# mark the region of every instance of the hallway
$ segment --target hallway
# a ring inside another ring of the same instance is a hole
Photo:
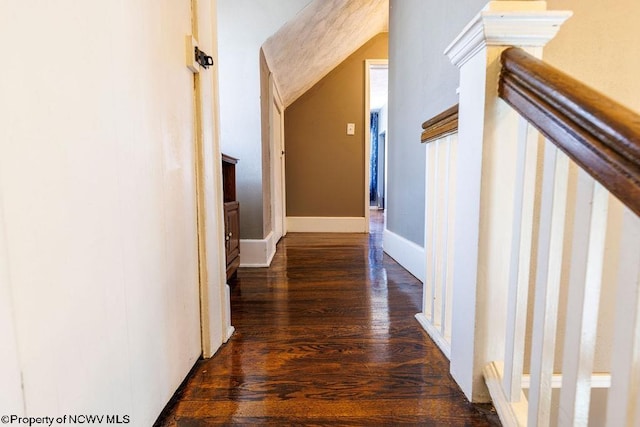
[[[236,283],[232,286],[232,314],[236,333],[211,360],[199,360],[186,383],[166,409],[157,426],[248,425],[427,425],[484,426],[491,425],[483,413],[468,402],[448,374],[448,361],[420,328],[413,315],[420,311],[422,286],[420,282],[382,252],[382,214],[372,212],[371,234],[290,234],[281,240],[271,267],[267,269],[240,269]]]

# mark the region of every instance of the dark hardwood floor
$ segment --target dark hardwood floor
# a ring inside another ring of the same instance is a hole
[[[232,291],[232,322],[237,332],[210,360],[200,360],[155,425],[190,427],[216,425],[318,426],[325,425],[375,426],[379,425],[470,426],[494,425],[495,414],[469,403],[448,374],[449,363],[423,331],[413,316],[421,310],[422,284],[382,252],[382,215],[377,213],[372,220],[372,234],[288,234],[280,243],[271,267],[263,269],[240,269]]]

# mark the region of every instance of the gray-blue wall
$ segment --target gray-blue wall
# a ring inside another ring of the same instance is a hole
[[[425,148],[420,142],[421,123],[457,103],[458,69],[451,64],[443,51],[474,15],[486,4],[486,0],[459,0],[453,1],[431,0],[390,0],[389,47],[389,93],[388,170],[387,229],[419,245],[424,245],[424,204]]]

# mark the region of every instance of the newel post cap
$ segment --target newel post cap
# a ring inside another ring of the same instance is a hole
[[[546,11],[546,1],[491,1],[477,14],[454,40],[444,51],[454,65],[460,67],[485,46],[498,46],[541,47],[554,38],[561,26],[573,13],[569,11]]]

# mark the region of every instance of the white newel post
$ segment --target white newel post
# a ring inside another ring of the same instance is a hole
[[[491,1],[472,20],[444,52],[460,70],[459,131],[456,199],[453,308],[451,356],[451,373],[469,399],[475,402],[489,401],[490,398],[481,371],[490,361],[503,359],[504,353],[507,298],[514,198],[513,199],[519,116],[514,110],[497,97],[497,86],[500,69],[500,53],[508,47],[517,46],[540,58],[542,47],[555,36],[560,26],[572,13],[566,12],[546,11],[546,1]]]

